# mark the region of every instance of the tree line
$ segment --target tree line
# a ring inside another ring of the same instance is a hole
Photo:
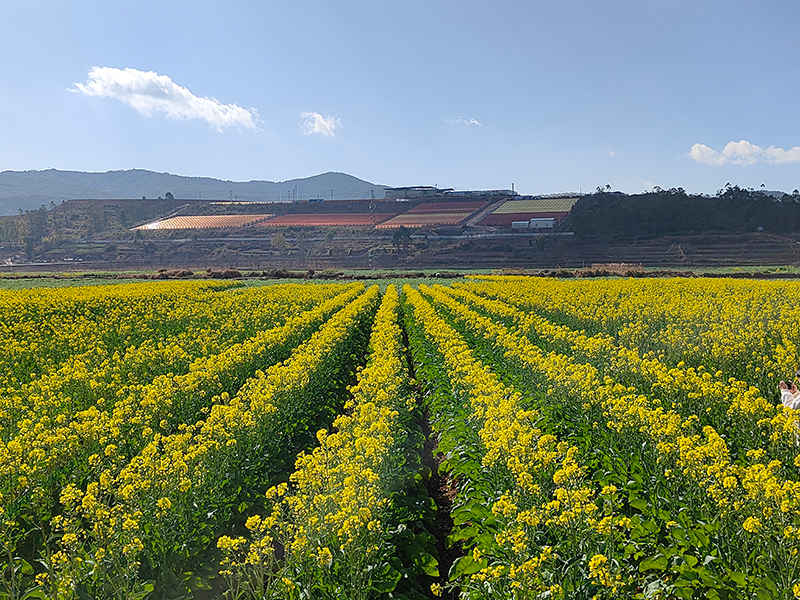
[[[652,192],[630,195],[599,188],[596,193],[582,197],[573,207],[563,225],[581,240],[606,242],[616,240],[717,232],[738,233],[761,231],[781,234],[800,232],[800,190],[777,198],[763,191],[728,184],[713,196],[689,194],[681,188],[661,189],[656,187]]]

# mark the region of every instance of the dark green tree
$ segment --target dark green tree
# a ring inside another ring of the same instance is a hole
[[[398,250],[401,246],[405,250],[411,241],[411,234],[409,230],[403,226],[400,226],[394,233],[392,237],[392,242]]]

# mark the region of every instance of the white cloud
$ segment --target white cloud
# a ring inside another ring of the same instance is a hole
[[[318,134],[331,138],[335,137],[335,131],[337,127],[341,127],[340,120],[331,116],[325,117],[316,112],[302,111],[299,116],[304,120],[300,125],[301,129],[305,135]]]
[[[612,157],[616,156],[616,152],[609,147],[606,147],[604,151],[606,155]]]
[[[130,68],[120,69],[109,67],[93,67],[88,74],[87,84],[77,83],[71,90],[85,95],[116,99],[143,114],[149,116],[154,113],[164,113],[167,118],[178,119],[203,119],[219,131],[232,126],[254,129],[258,121],[256,109],[247,109],[235,104],[223,104],[213,98],[199,97],[191,93],[187,88],[177,85],[168,76],[149,71],[142,71]]]
[[[744,166],[760,163],[783,164],[800,162],[800,146],[793,147],[788,150],[774,146],[763,148],[744,140],[737,142],[730,141],[720,153],[703,144],[696,143],[690,148],[689,156],[696,161],[707,165],[718,166],[729,164]]]
[[[482,123],[473,118],[467,119],[462,119],[460,116],[455,118],[445,119],[446,122],[461,124],[468,126],[482,126]]]

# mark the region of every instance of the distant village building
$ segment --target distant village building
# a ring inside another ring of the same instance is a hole
[[[493,198],[497,199],[504,198],[513,198],[519,196],[519,194],[513,190],[501,189],[503,190],[476,190],[454,191],[450,191],[446,192],[447,197],[466,198]]]
[[[551,229],[555,227],[556,222],[556,218],[531,218],[529,221],[529,228],[534,229]]]
[[[403,200],[435,197],[442,196],[446,193],[452,191],[452,188],[445,189],[441,189],[431,186],[412,186],[408,187],[385,188],[385,198],[389,200]]]

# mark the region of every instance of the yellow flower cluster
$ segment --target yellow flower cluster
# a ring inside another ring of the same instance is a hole
[[[800,517],[800,482],[781,479],[781,462],[774,460],[767,464],[756,461],[764,457],[763,449],[750,453],[752,463],[744,465],[732,461],[726,442],[712,426],[706,426],[698,433],[698,419],[694,414],[684,418],[673,409],[664,409],[660,404],[637,392],[636,388],[617,383],[609,376],[601,378],[596,368],[564,354],[545,353],[527,338],[459,304],[448,295],[441,293],[441,300],[449,306],[457,318],[495,343],[510,359],[545,378],[550,392],[565,398],[579,399],[586,406],[600,406],[607,421],[606,426],[624,436],[633,433],[646,436],[659,455],[660,462],[677,470],[690,481],[716,506],[716,512],[726,518],[747,523],[746,531],[765,531],[777,536],[787,523]],[[758,520],[747,520],[748,516]]]
[[[105,462],[113,469],[124,457],[117,456],[116,449],[123,448],[126,456],[137,452],[157,433],[168,434],[174,426],[194,414],[238,379],[242,379],[272,357],[280,359],[326,317],[357,295],[359,287],[355,285],[313,310],[296,315],[304,306],[313,305],[343,288],[339,285],[317,290],[309,286],[270,286],[244,294],[218,294],[201,302],[187,302],[182,317],[174,316],[190,325],[199,325],[220,314],[206,330],[190,328],[180,336],[194,339],[195,344],[179,374],[166,373],[147,380],[149,368],[160,362],[169,364],[169,355],[183,357],[190,344],[183,339],[160,347],[146,344],[131,349],[124,358],[116,354],[107,360],[104,369],[65,368],[25,385],[30,401],[12,439],[0,443],[0,494],[7,507],[13,507],[17,498],[26,497],[22,509],[48,509],[54,486],[62,482],[52,476],[86,459],[96,472]],[[257,315],[252,324],[263,327],[275,323],[286,323],[259,333],[237,344],[235,330],[241,328],[235,315],[237,308],[251,304],[253,297],[270,307],[250,313]],[[95,403],[80,410],[70,410],[71,400],[81,386],[100,391]],[[142,371],[139,377],[128,370],[135,367]],[[150,302],[157,308],[159,297],[151,297]],[[172,314],[162,308],[153,312]],[[195,311],[194,304],[208,309]]]
[[[360,598],[369,592],[371,577],[369,573],[376,563],[376,554],[380,553],[387,527],[383,519],[390,493],[397,487],[396,455],[401,449],[398,444],[405,436],[402,415],[414,407],[410,392],[401,330],[398,323],[399,297],[395,287],[391,284],[386,291],[372,327],[369,363],[359,374],[357,384],[349,389],[351,396],[346,405],[348,412],[335,418],[332,433],[321,429],[317,435],[319,444],[312,452],[299,454],[290,492],[285,495],[285,488],[274,488],[267,493],[269,497],[280,501],[275,507],[268,527],[270,539],[280,538],[285,550],[282,568],[272,570],[271,578],[276,580],[293,573],[299,586],[309,579],[327,580],[342,572],[347,574],[345,580],[336,582],[337,589],[349,597]],[[252,541],[242,542],[242,547],[225,548],[232,575],[238,573],[239,586],[254,579],[256,571],[245,558],[264,538],[255,535]],[[334,560],[341,562],[344,566],[331,571]]]
[[[602,554],[595,554],[589,561],[589,578],[595,583],[603,587],[608,589],[611,594],[616,594],[623,586],[622,577],[618,574],[613,576],[612,574],[608,558]]]
[[[518,302],[525,302],[521,283],[513,286],[505,282],[501,285],[467,285],[457,290],[448,290],[454,297],[461,298],[496,316],[510,320],[519,331],[538,336],[562,351],[583,358],[602,368],[605,374],[618,378],[629,378],[633,376],[647,383],[655,394],[674,399],[673,409],[683,401],[685,411],[713,410],[719,407],[722,414],[738,417],[738,433],[741,437],[743,429],[749,430],[751,438],[758,439],[763,431],[770,433],[770,441],[782,443],[780,450],[785,453],[787,445],[794,445],[797,433],[796,418],[791,411],[766,399],[758,388],[734,377],[726,377],[721,370],[711,373],[702,364],[696,368],[686,366],[683,360],[672,367],[665,364],[652,350],[646,353],[635,347],[631,348],[616,343],[612,337],[602,332],[591,336],[563,325],[557,325],[533,312],[523,312],[508,304],[479,296],[466,290],[478,291]]]
[[[262,461],[271,452],[279,452],[281,444],[292,441],[282,437],[302,420],[295,411],[313,401],[302,394],[311,389],[318,379],[330,375],[317,369],[327,361],[339,361],[351,352],[348,342],[373,314],[380,293],[376,285],[367,291],[345,305],[304,343],[294,349],[289,359],[259,371],[245,382],[234,397],[224,394],[213,403],[206,419],[192,424],[182,424],[171,434],[153,433],[142,451],[118,469],[108,468],[105,476],[89,485],[82,499],[71,504],[65,512],[71,523],[80,518],[85,525],[79,532],[89,546],[100,541],[105,533],[118,530],[119,520],[130,519],[131,531],[141,535],[147,530],[147,546],[179,547],[185,527],[192,527],[203,508],[234,501],[233,497],[220,498],[218,484],[220,474],[242,470],[250,460],[248,455],[254,447],[262,447]],[[341,301],[341,296],[326,303],[326,311]],[[343,297],[348,300],[358,290],[351,288]],[[127,555],[133,560],[138,556],[132,546]]]
[[[800,366],[800,291],[797,283],[709,279],[630,279],[576,280],[495,276],[441,286],[405,287],[405,305],[391,284],[384,295],[361,284],[247,285],[236,282],[166,282],[0,292],[0,555],[0,595],[57,597],[147,597],[151,587],[140,576],[161,568],[178,572],[187,559],[206,550],[209,532],[224,524],[248,490],[288,480],[267,491],[267,509],[246,519],[246,535],[218,538],[223,574],[238,597],[296,599],[328,594],[365,599],[398,574],[398,547],[413,547],[423,523],[397,524],[394,504],[413,475],[419,413],[411,388],[399,315],[404,313],[417,372],[429,388],[427,411],[455,490],[452,540],[462,542],[465,553],[452,568],[453,579],[415,588],[439,597],[457,587],[464,599],[648,595],[662,583],[682,595],[723,590],[729,595],[800,594],[800,414],[777,403],[775,384]],[[306,433],[345,406],[330,427],[317,432],[317,447],[293,457]],[[370,326],[369,355],[345,401],[341,391],[365,351]],[[435,575],[434,557],[419,549],[413,569]],[[287,458],[296,462],[292,474],[284,472]]]
[[[343,552],[352,552],[357,547],[371,545],[363,540],[380,539],[380,514],[386,502],[386,495],[393,485],[395,436],[404,434],[398,430],[400,410],[408,410],[408,377],[404,361],[402,336],[398,321],[399,298],[395,286],[388,286],[373,326],[370,342],[372,352],[368,366],[360,372],[357,384],[350,389],[351,398],[346,405],[350,412],[341,415],[334,421],[332,434],[322,430],[318,433],[319,446],[310,453],[301,454],[297,459],[295,471],[291,477],[294,492],[286,500],[298,526],[298,533],[320,543],[341,548]]]
[[[744,506],[731,497],[737,488],[747,491],[747,500],[754,503],[757,511],[779,509],[784,513],[797,512],[800,507],[800,482],[782,480],[778,474],[780,464],[773,462],[771,469],[759,462],[767,454],[758,447],[759,457],[749,466],[744,468],[734,464],[726,443],[710,425],[703,428],[703,435],[683,435],[697,428],[698,418],[694,415],[685,418],[673,409],[664,410],[658,402],[636,392],[635,388],[619,385],[608,375],[601,381],[599,374],[591,365],[578,363],[562,355],[546,355],[528,341],[523,340],[528,352],[526,360],[531,364],[558,363],[558,367],[549,369],[553,377],[567,365],[578,375],[572,379],[580,385],[570,391],[578,391],[586,397],[594,396],[615,420],[615,428],[629,427],[648,432],[664,455],[678,450],[680,465],[694,476],[721,506],[741,510]],[[614,346],[606,339],[605,346],[611,348],[613,357],[621,359],[619,373],[623,376],[632,374],[644,375],[652,381],[654,389],[673,391],[680,388],[684,393],[707,399],[717,397],[721,403],[728,403],[728,414],[738,412],[757,417],[761,406],[765,417],[776,413],[774,406],[761,397],[756,388],[731,378],[727,387],[720,382],[720,373],[713,377],[702,369],[685,368],[681,362],[676,368],[668,369],[656,358],[640,358],[636,352]],[[501,302],[483,300],[473,295],[467,297],[494,313],[513,318],[522,331],[535,331],[536,335],[549,336],[548,331],[558,330],[562,339],[569,337],[573,349],[599,347],[582,333],[547,323],[542,327],[535,324],[539,317],[525,314]],[[769,441],[775,441],[780,433],[795,435],[796,431],[790,412],[779,408],[775,417],[759,420],[759,426],[772,426]],[[488,327],[498,327],[490,323]]]
[[[60,409],[65,412],[82,408],[80,396],[95,388],[84,383],[88,377],[102,381],[112,362],[120,362],[130,350],[142,345],[165,344],[180,331],[191,327],[189,315],[196,315],[195,323],[206,321],[209,311],[206,303],[215,288],[197,282],[164,285],[150,284],[99,287],[67,288],[45,292],[0,292],[0,310],[10,310],[13,314],[0,314],[0,347],[5,346],[0,357],[0,398],[0,431],[5,441],[13,435],[15,425],[48,410]],[[54,397],[70,379],[75,382],[68,386],[67,397]],[[13,297],[15,301],[4,307],[2,299],[7,301]],[[25,305],[25,301],[32,301],[37,310]]]
[[[800,317],[797,282],[714,279],[654,279],[558,280],[511,277],[478,277],[503,286],[505,295],[515,304],[564,319],[579,329],[588,328],[612,333],[620,343],[628,346],[668,353],[674,360],[700,364],[704,361],[732,374],[746,368],[748,379],[792,374],[799,364],[797,323]]]
[[[613,514],[614,503],[599,502],[580,462],[578,449],[540,430],[536,425],[542,416],[534,409],[526,406],[520,393],[506,386],[477,359],[466,343],[436,312],[420,293],[407,286],[404,290],[417,320],[442,356],[452,387],[469,399],[474,419],[480,424],[479,434],[484,450],[482,464],[485,469],[506,469],[512,476],[513,486],[495,500],[490,510],[503,524],[494,539],[503,552],[492,557],[491,563],[472,576],[471,581],[476,585],[505,585],[514,593],[547,592],[553,584],[552,577],[543,567],[552,562],[553,548],[540,549],[538,541],[542,531],[559,531],[555,537],[587,539],[609,537],[625,529],[627,521]],[[421,285],[419,290],[453,311],[462,310],[462,306],[436,289]]]
[[[121,340],[142,340],[162,329],[157,316],[147,299],[157,300],[170,314],[175,314],[182,299],[189,301],[228,288],[236,284],[215,282],[210,283],[160,282],[99,286],[89,286],[6,291],[0,291],[0,391],[28,382],[32,377],[54,370],[66,360],[95,348],[99,338],[103,343],[103,349],[114,346]]]

